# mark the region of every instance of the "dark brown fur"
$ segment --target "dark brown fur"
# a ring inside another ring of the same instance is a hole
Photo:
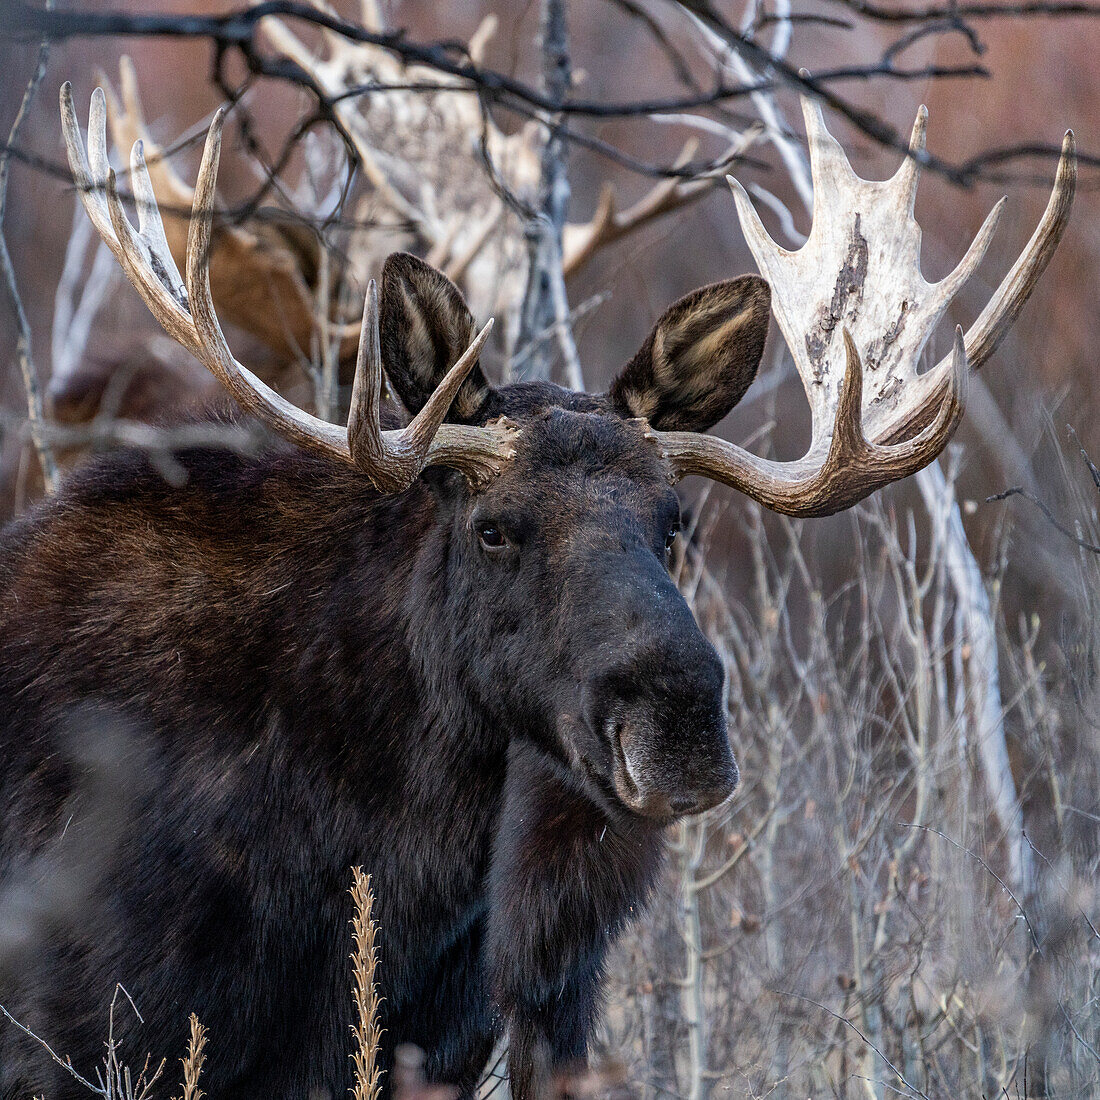
[[[472,1090],[496,1036],[508,1030],[514,1095],[526,1100],[586,1053],[607,946],[644,902],[659,864],[663,823],[722,800],[737,780],[725,728],[722,667],[665,571],[666,544],[679,513],[660,458],[623,402],[535,384],[490,389],[478,373],[463,407],[476,421],[504,413],[524,425],[515,462],[492,486],[474,494],[455,472],[432,470],[403,495],[383,499],[355,471],[280,446],[255,459],[219,452],[181,454],[190,477],[183,488],[169,488],[140,454],[122,454],[93,465],[0,540],[0,883],[15,881],[65,830],[85,827],[70,800],[82,770],[71,749],[73,715],[126,730],[131,758],[127,824],[74,918],[55,922],[3,1001],[88,1074],[101,1055],[108,1001],[120,981],[143,1009],[144,1025],[126,1013],[122,1026],[130,1051],[179,1058],[190,1011],[211,1031],[205,1088],[218,1099],[343,1094],[349,1085],[349,867],[361,864],[372,876],[381,935],[386,1065],[398,1041],[423,1046],[431,1078]],[[470,332],[466,308],[431,269],[400,256],[382,279],[387,371],[412,409],[457,354],[448,334]],[[0,1029],[0,1100],[77,1095],[74,1084],[12,1028]],[[662,417],[703,429],[720,414],[689,356],[688,398],[673,409],[669,378],[659,371]],[[653,366],[635,358],[619,387],[640,393]],[[416,325],[447,352],[406,339]],[[399,306],[386,288],[400,275],[406,288]]]

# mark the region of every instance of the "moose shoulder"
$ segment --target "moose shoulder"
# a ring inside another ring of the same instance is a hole
[[[72,719],[123,727],[133,761],[125,819],[77,913],[57,914],[5,998],[9,1007],[87,1071],[100,1056],[107,999],[120,980],[143,1009],[144,1023],[127,1019],[129,1048],[178,1058],[186,1014],[195,1011],[213,1035],[204,1085],[213,1097],[340,1094],[350,1086],[346,941],[348,867],[359,864],[372,875],[382,936],[384,1063],[400,1041],[423,1047],[430,1077],[472,1092],[495,1039],[507,1034],[513,1095],[530,1100],[586,1055],[607,947],[645,900],[659,866],[663,825],[722,803],[738,781],[727,733],[723,666],[666,571],[680,517],[674,481],[692,471],[721,479],[792,515],[833,511],[930,462],[960,416],[968,345],[919,378],[912,361],[956,285],[911,312],[906,339],[874,346],[869,325],[893,314],[868,279],[840,325],[814,330],[814,440],[806,459],[775,464],[703,434],[746,392],[763,350],[770,305],[768,283],[746,276],[699,290],[671,307],[605,395],[576,394],[544,383],[490,387],[476,360],[483,339],[457,289],[413,256],[393,255],[368,293],[347,430],[295,410],[232,359],[212,308],[206,266],[220,121],[215,119],[199,176],[186,282],[175,267],[151,204],[140,234],[126,221],[107,162],[101,102],[94,100],[89,159],[66,90],[61,100],[71,163],[89,214],[160,322],[224,383],[240,404],[291,441],[253,458],[225,451],[182,452],[186,484],[171,488],[141,453],[119,454],[88,469],[0,540],[0,877],[18,876],[63,832],[80,776],[70,750]],[[1072,156],[1067,153],[1047,218],[980,324],[974,355],[987,355],[1034,283],[1061,233],[1072,192]],[[0,1100],[73,1094],[73,1082],[22,1034],[0,1030]],[[771,274],[783,328],[836,300],[799,302],[793,274]],[[893,374],[892,401],[863,409],[861,349]],[[413,420],[384,430],[378,411],[383,370]],[[148,195],[139,149],[133,162],[136,193]],[[869,206],[861,226],[870,233],[883,217]]]

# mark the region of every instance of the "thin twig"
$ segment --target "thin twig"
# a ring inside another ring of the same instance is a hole
[[[48,1043],[14,1017],[4,1006],[0,1003],[0,1013],[21,1032],[41,1046],[51,1059],[82,1086],[100,1095],[105,1095],[105,1092],[76,1071],[68,1058],[63,1058],[55,1052]]]
[[[542,93],[553,100],[556,109],[550,116],[540,156],[540,175],[537,208],[526,225],[528,276],[520,313],[519,345],[532,349],[517,376],[525,380],[549,380],[552,361],[547,346],[534,340],[535,335],[553,324],[565,363],[568,384],[575,389],[584,389],[579,360],[569,321],[569,310],[563,271],[563,234],[569,206],[568,145],[559,120],[571,86],[571,68],[564,0],[543,0],[540,34],[542,58]]]
[[[791,997],[808,1003],[827,1013],[832,1017],[854,1031],[871,1050],[880,1057],[907,1089],[914,1094],[926,1100],[930,1100],[926,1093],[912,1085],[883,1052],[876,1046],[872,1042],[856,1024],[826,1006],[806,996],[790,991],[771,989],[770,991],[779,995]]]
[[[53,492],[57,482],[57,468],[54,456],[45,437],[44,425],[45,419],[41,388],[32,354],[30,327],[18,288],[17,278],[4,231],[11,160],[10,151],[15,144],[31,103],[44,76],[50,48],[49,39],[44,37],[39,46],[36,66],[28,82],[4,149],[0,151],[0,264],[16,316],[18,329],[17,352],[22,375],[32,439],[40,463],[47,492]],[[52,9],[54,0],[47,0],[46,11]]]
[[[1081,538],[1057,519],[1049,507],[1042,499],[1020,486],[1015,486],[986,498],[986,503],[1003,501],[1014,496],[1020,496],[1039,508],[1051,525],[1061,534],[1079,547],[1094,554],[1100,555],[1100,547]]]
[[[0,36],[17,40],[83,37],[143,37],[206,38],[216,47],[219,73],[231,52],[239,53],[252,77],[262,76],[290,82],[309,91],[316,98],[322,117],[336,127],[354,161],[353,142],[334,112],[332,102],[310,74],[290,59],[267,57],[258,50],[255,39],[259,22],[273,15],[296,19],[330,31],[350,41],[378,46],[410,63],[424,65],[467,83],[481,95],[512,111],[522,107],[548,118],[558,114],[596,118],[630,118],[721,103],[783,86],[820,99],[871,140],[902,153],[908,153],[908,139],[878,117],[856,107],[830,89],[835,81],[877,77],[910,80],[982,75],[981,67],[922,67],[917,70],[897,70],[888,56],[874,64],[810,75],[776,57],[730,25],[702,0],[686,0],[680,6],[696,15],[759,71],[773,71],[766,83],[749,86],[720,86],[702,95],[680,96],[658,101],[561,100],[550,91],[537,89],[511,76],[474,63],[460,44],[451,42],[419,43],[402,31],[375,32],[298,0],[267,0],[251,7],[216,15],[131,14],[126,12],[77,9],[46,11],[21,2],[9,4],[10,14],[0,29]],[[925,152],[919,157],[924,166],[963,186],[974,183],[983,158],[977,157],[959,167]],[[1100,14],[1100,8],[1079,8],[1075,14]],[[947,9],[930,14],[929,18],[943,19],[951,13]]]
[[[903,828],[921,830],[937,836],[977,861],[982,868],[991,876],[1011,899],[1016,906],[1028,930],[1034,947],[1039,954],[1043,953],[1041,944],[1022,904],[1008,885],[992,868],[982,856],[951,838],[938,829],[916,823],[897,822],[898,827]]]

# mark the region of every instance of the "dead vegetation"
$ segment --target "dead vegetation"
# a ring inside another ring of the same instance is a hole
[[[375,979],[380,950],[378,926],[371,916],[374,900],[369,878],[360,868],[352,868],[352,921],[351,986],[355,1020],[349,1025],[353,1038],[349,1055],[355,1066],[354,1100],[379,1100],[382,1074],[378,1065],[380,1030],[378,1019],[380,995]],[[106,1100],[154,1100],[165,1093],[158,1087],[165,1073],[166,1060],[155,1061],[148,1053],[136,1072],[124,1059],[121,1040],[116,1039],[115,1019],[120,997],[140,1019],[138,1007],[122,985],[118,985],[110,1003],[105,1056],[102,1065],[94,1068],[95,1080],[79,1072],[93,1073],[88,1067],[75,1067],[69,1058],[55,1051],[46,1038],[37,1035],[0,1005],[0,1015],[47,1051],[51,1059],[84,1088]],[[186,1055],[181,1060],[182,1085],[178,1100],[203,1100],[201,1077],[209,1035],[195,1014],[190,1014]]]
[[[680,563],[680,582],[729,668],[731,721],[744,784],[728,808],[677,827],[668,874],[652,911],[615,957],[598,1062],[611,1067],[592,1090],[630,1090],[646,1098],[732,1096],[1090,1097],[1100,1092],[1100,895],[1097,601],[1100,571],[1096,555],[1050,531],[1067,599],[1026,606],[1015,592],[1032,582],[1029,548],[1006,524],[981,554],[968,543],[956,494],[956,466],[922,482],[922,504],[905,508],[900,497],[873,500],[826,527],[767,517],[716,492],[694,503],[695,533]],[[539,201],[531,127],[504,134],[471,98],[442,82],[425,95],[405,87],[342,102],[341,121],[357,143],[368,181],[356,219],[384,233],[356,233],[335,222],[302,253],[297,235],[271,240],[237,225],[217,239],[269,291],[274,275],[292,282],[295,305],[283,329],[257,335],[281,352],[268,377],[281,388],[304,378],[319,412],[335,419],[347,403],[347,290],[393,246],[417,248],[467,284],[480,314],[504,312],[502,356],[522,364],[591,306],[556,299],[551,323],[522,343],[518,306],[529,275],[520,213]],[[745,124],[726,120],[711,156],[692,178],[668,177],[620,212],[607,189],[589,224],[559,224],[560,287],[597,253],[709,189],[732,155],[773,148],[796,201],[789,206],[759,184],[752,188],[793,245],[811,199],[805,160],[775,89],[760,89]],[[422,71],[396,70],[384,52],[329,36],[318,48],[272,20],[269,43],[333,93],[354,81],[412,85],[430,80]],[[376,943],[368,880],[355,874],[353,1045],[359,1100],[378,1097]],[[54,373],[78,371],[99,303],[81,296],[79,271],[97,263],[82,253],[55,317]],[[341,189],[330,167],[338,141],[328,134],[307,150],[292,201],[324,221]],[[117,391],[106,391],[106,416],[65,441],[84,447],[137,442],[170,461],[172,438],[137,432]],[[89,1089],[113,1100],[145,1100],[157,1082],[156,1069],[132,1075],[109,1042],[107,1062]],[[1095,545],[1096,499],[1073,489],[1082,472],[1073,462],[1062,471],[1068,531]],[[753,78],[762,72],[691,21],[683,36],[724,74]],[[181,1100],[198,1100],[207,1036],[193,1016]],[[117,133],[144,132],[136,83],[124,68]],[[782,60],[792,31],[781,4],[769,9],[771,50]],[[415,1057],[406,1051],[406,1092],[424,1091]],[[35,421],[41,453],[51,455],[51,427]],[[236,319],[251,332],[249,300]]]
[[[1042,613],[1006,621],[997,574],[990,581],[1005,691],[997,729],[983,729],[970,685],[973,660],[949,578],[945,532],[872,501],[836,533],[859,564],[848,584],[830,592],[814,563],[815,536],[808,524],[764,521],[755,507],[738,517],[751,583],[741,599],[731,600],[707,567],[708,536],[682,561],[683,585],[726,660],[731,680],[731,721],[745,781],[729,810],[678,826],[665,892],[639,938],[621,950],[603,1048],[619,1057],[630,1051],[632,1080],[642,1095],[704,1096],[711,1088],[747,1096],[1091,1097],[1100,1085],[1100,1018],[1094,1005],[1100,968],[1095,820],[1097,780],[1095,743],[1081,745],[1081,702],[1095,693],[1091,674],[1074,660],[1046,664],[1041,655]],[[1000,826],[982,759],[982,738],[1003,737],[1012,745],[1025,813],[1020,835]],[[1097,582],[1095,557],[1081,554],[1074,580],[1091,607]]]
[[[353,885],[351,889],[355,912],[352,920],[354,949],[351,957],[353,970],[353,998],[356,1018],[352,1026],[354,1041],[355,1083],[354,1100],[378,1100],[381,1087],[381,1072],[376,1062],[381,1034],[379,1019],[380,995],[374,978],[378,962],[378,925],[372,918],[373,896],[370,886],[370,877],[359,868],[353,868]]]

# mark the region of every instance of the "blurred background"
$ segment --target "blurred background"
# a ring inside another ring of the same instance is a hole
[[[1100,276],[1095,121],[1100,100],[1100,12],[1077,6],[878,5],[849,0],[670,3],[663,0],[571,0],[567,3],[391,0],[323,9],[399,49],[323,33],[307,19],[260,19],[235,46],[223,21],[168,37],[104,13],[219,16],[242,6],[193,0],[67,2],[25,110],[42,26],[11,0],[0,35],[0,133],[8,134],[3,225],[31,354],[8,286],[0,294],[0,521],[20,516],[48,489],[43,465],[65,470],[125,435],[111,423],[171,425],[218,399],[216,384],[159,330],[89,226],[68,173],[57,110],[58,86],[71,80],[82,124],[93,87],[108,86],[112,158],[124,187],[129,143],[143,135],[172,245],[180,250],[203,136],[214,108],[229,103],[212,267],[215,298],[237,357],[293,399],[335,420],[343,415],[361,293],[390,250],[418,251],[459,282],[479,319],[499,317],[486,367],[494,378],[540,376],[602,390],[671,301],[705,283],[754,270],[724,174],[744,183],[774,240],[793,250],[810,230],[811,188],[796,74],[803,67],[857,173],[883,180],[900,164],[919,103],[929,106],[928,155],[916,204],[926,279],[949,273],[1001,194],[1010,200],[988,254],[928,344],[930,365],[948,351],[954,325],[971,325],[1031,235],[1046,205],[1065,128],[1076,130],[1082,172],[1070,228],[1019,320],[972,385],[966,418],[936,469],[828,520],[783,521],[719,486],[684,485],[692,532],[677,566],[682,584],[730,668],[731,730],[745,781],[731,807],[679,827],[659,901],[615,957],[598,1060],[609,1081],[644,1096],[1094,1096],[1100,1089],[1100,915],[1097,903],[1097,588],[1100,431],[1094,290]],[[716,432],[762,453],[794,459],[809,442],[809,408],[781,335],[774,326],[756,385]],[[558,99],[566,101],[547,149],[546,113],[524,89]],[[24,366],[36,379],[43,416],[35,449]],[[555,55],[547,18],[566,17]]]

